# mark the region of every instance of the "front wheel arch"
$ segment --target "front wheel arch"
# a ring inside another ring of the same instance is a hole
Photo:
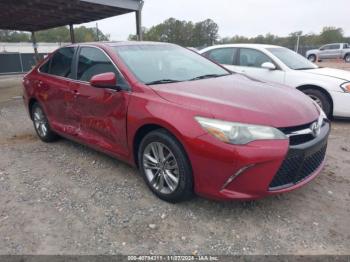
[[[334,106],[332,97],[331,96],[328,91],[327,91],[323,88],[319,86],[313,85],[303,85],[296,88],[303,93],[304,90],[311,89],[317,90],[323,93],[328,99],[330,103],[331,108],[330,111],[330,116],[333,116],[333,110]]]
[[[28,106],[28,110],[31,120],[33,120],[32,114],[32,110],[35,103],[39,103],[39,101],[37,99],[33,98],[32,97],[29,101]]]
[[[150,123],[142,125],[138,128],[135,134],[133,139],[132,146],[133,159],[136,166],[138,169],[138,153],[139,147],[143,138],[149,133],[153,131],[158,129],[162,129],[169,133],[173,138],[177,140],[182,147],[183,151],[184,151],[189,162],[192,169],[192,167],[191,162],[187,151],[181,140],[179,139],[178,135],[173,132],[168,128],[159,124]]]

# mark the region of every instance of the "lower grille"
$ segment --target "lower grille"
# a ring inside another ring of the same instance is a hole
[[[289,187],[300,182],[308,177],[317,170],[320,166],[325,158],[327,146],[327,144],[317,148],[318,149],[312,148],[306,150],[290,149],[288,154],[281,167],[270,184],[269,189],[270,191],[277,190],[284,188]]]

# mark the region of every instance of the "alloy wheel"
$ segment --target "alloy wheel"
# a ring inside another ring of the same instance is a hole
[[[49,129],[48,122],[43,111],[40,107],[36,107],[33,113],[33,119],[35,127],[40,137],[44,137],[47,136]]]
[[[149,183],[154,189],[163,194],[170,194],[174,192],[177,188],[179,184],[180,179],[179,168],[177,161],[173,153],[167,146],[160,142],[153,142],[147,145],[143,153],[143,166],[147,179]]]

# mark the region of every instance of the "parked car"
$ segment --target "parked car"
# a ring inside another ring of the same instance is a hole
[[[173,203],[188,199],[195,193],[202,196],[217,199],[254,199],[293,190],[307,183],[320,173],[324,162],[330,125],[319,106],[297,90],[262,83],[237,74],[232,74],[227,70],[194,52],[172,44],[139,42],[77,44],[62,48],[52,54],[42,63],[24,77],[24,102],[40,139],[45,142],[55,141],[59,135],[92,147],[138,167],[147,185],[159,198]]]
[[[225,66],[229,70],[247,75],[262,81],[271,82],[281,84],[298,89],[303,92],[315,101],[324,111],[328,117],[350,117],[350,72],[348,71],[326,68],[320,68],[302,56],[288,49],[282,47],[270,45],[248,44],[233,44],[231,45],[225,45],[209,47],[200,51],[201,54],[210,59]]]
[[[343,59],[345,62],[350,63],[350,45],[346,43],[336,43],[332,44],[328,44],[323,46],[318,49],[310,50],[306,52],[306,57],[312,62],[316,62],[316,60],[335,59]]]

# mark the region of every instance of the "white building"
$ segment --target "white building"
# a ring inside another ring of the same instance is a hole
[[[24,53],[22,54],[29,53],[34,53],[33,44],[31,43],[26,42],[12,43],[4,42],[0,42],[0,53]],[[54,51],[58,48],[65,45],[67,45],[70,43],[38,43],[37,45],[39,54],[40,53],[50,53]]]

